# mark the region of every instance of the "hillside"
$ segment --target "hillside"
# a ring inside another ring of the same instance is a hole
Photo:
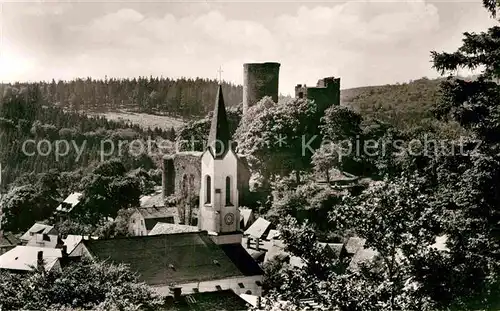
[[[131,79],[113,79],[97,80],[89,78],[64,81],[39,82],[37,84],[40,95],[43,100],[67,111],[101,113],[116,112],[125,110],[138,113],[157,114],[171,117],[188,119],[204,117],[212,108],[217,89],[218,81],[198,78],[194,79],[176,79],[152,77],[140,77]],[[226,104],[233,107],[242,101],[242,86],[222,82]],[[33,83],[16,83],[14,84],[0,84],[0,101],[5,96],[11,95],[5,93],[12,87],[17,89],[33,85]]]
[[[363,87],[341,90],[341,104],[352,108],[360,113],[365,117],[379,119],[387,122],[403,130],[416,126],[422,125],[422,122],[434,119],[431,110],[438,99],[439,93],[439,84],[442,79],[429,79],[423,78],[406,83],[389,85]]]
[[[105,117],[107,120],[123,122],[135,124],[139,125],[143,129],[153,129],[158,128],[166,131],[172,128],[177,129],[183,126],[186,123],[181,119],[168,116],[142,113],[122,111],[117,112],[95,113],[96,114],[89,113],[89,115],[93,115]]]

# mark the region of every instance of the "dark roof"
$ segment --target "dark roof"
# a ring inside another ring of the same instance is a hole
[[[173,298],[167,298],[166,306],[160,310],[169,311],[182,311],[186,310],[213,311],[239,311],[248,310],[248,306],[245,300],[243,299],[232,290],[221,290],[223,291],[209,292],[205,292],[181,296],[181,300],[174,304]]]
[[[263,271],[252,257],[244,248],[241,244],[224,244],[219,247],[224,251],[227,256],[236,266],[244,275],[259,275],[263,274]]]
[[[178,212],[176,207],[155,206],[153,207],[143,207],[137,208],[137,211],[144,217],[145,221],[145,226],[147,230],[152,230],[158,222],[169,223],[174,223]]]
[[[18,238],[13,234],[9,232],[2,232],[4,233],[0,233],[0,246],[14,246],[19,244],[20,243],[20,239]]]
[[[214,157],[219,158],[223,157],[230,148],[229,144],[230,140],[229,128],[222,90],[222,86],[219,84],[215,105],[214,111],[212,119],[211,126],[208,138],[207,145],[211,150]]]
[[[129,265],[132,270],[137,272],[142,280],[151,285],[162,285],[174,283],[180,284],[190,282],[214,280],[232,277],[251,275],[261,275],[262,271],[240,244],[219,246],[210,239],[206,231],[200,232],[181,233],[165,235],[143,236],[102,240],[85,240],[84,244],[92,255],[102,260],[108,259],[116,263],[124,263]]]

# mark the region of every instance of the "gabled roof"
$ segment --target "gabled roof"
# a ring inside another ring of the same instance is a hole
[[[261,239],[264,238],[269,231],[271,226],[270,222],[261,217],[259,217],[244,233],[245,235],[249,235],[253,237]]]
[[[211,152],[214,158],[223,158],[226,153],[230,148],[229,144],[231,139],[229,131],[229,127],[227,117],[221,85],[219,85],[212,119],[211,126],[208,138],[207,145]]]
[[[344,247],[344,244],[340,243],[332,243],[318,242],[318,245],[325,248],[329,248],[335,255],[340,256]]]
[[[172,283],[179,284],[253,275],[262,275],[263,272],[243,248],[241,244],[217,245],[210,239],[206,231],[198,232],[148,236],[141,236],[124,238],[100,240],[84,240],[83,244],[91,255],[101,260],[109,260],[116,263],[128,264],[132,271],[136,271],[141,279],[150,285],[168,285]]]
[[[54,248],[59,245],[63,245],[64,243],[60,238],[58,235],[52,234],[42,234],[39,233],[35,234],[28,240],[26,245],[29,246],[45,247]]]
[[[153,235],[170,234],[188,232],[197,232],[201,230],[196,226],[194,226],[175,224],[158,222],[148,234],[149,235]]]
[[[42,224],[40,223],[35,223],[27,232],[22,235],[20,239],[23,241],[29,241],[34,234],[56,234],[57,236],[57,231],[54,227],[54,226]]]
[[[253,219],[253,212],[251,209],[247,208],[239,208],[240,216],[240,217],[243,222],[245,228],[247,227],[249,222],[252,217]]]
[[[29,246],[16,246],[15,248],[7,252],[0,256],[0,269],[4,269],[20,271],[31,271],[32,267],[36,267],[37,263],[38,256],[38,252],[41,251],[43,252],[43,257],[46,270],[50,270],[62,255],[61,249]]]
[[[67,248],[67,252],[68,254],[72,252],[80,242],[83,238],[87,239],[91,238],[88,236],[74,235],[69,234],[65,239],[63,239],[64,244]],[[92,237],[92,238],[97,239],[97,237]]]
[[[279,238],[280,232],[278,230],[272,229],[270,231],[269,229],[269,234],[267,236],[267,240],[270,240]]]
[[[143,207],[137,208],[137,211],[146,219],[154,219],[165,218],[169,217],[174,216],[177,214],[177,208],[175,207],[166,207],[164,206],[160,207],[156,206],[154,207]]]
[[[66,212],[71,212],[76,205],[78,205],[83,194],[78,192],[75,192],[71,194],[62,202],[66,204],[60,204],[56,209],[57,211]]]

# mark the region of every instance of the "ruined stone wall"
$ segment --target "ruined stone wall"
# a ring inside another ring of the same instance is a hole
[[[246,110],[266,96],[270,96],[274,102],[278,102],[278,95],[279,73],[280,63],[267,62],[265,63],[248,63],[244,64],[243,102],[243,114],[245,114]]]
[[[174,185],[175,187],[175,170],[174,165],[173,156],[168,155],[163,157],[162,162],[162,194],[164,202],[165,200],[168,196],[173,195],[175,190]]]
[[[314,100],[315,104],[318,109],[318,114],[323,114],[326,109],[334,105],[340,105],[340,78],[328,77],[319,80],[316,87],[309,87],[300,84],[296,85],[295,90],[295,94],[296,98],[301,98],[300,94],[302,93],[304,98],[306,98],[310,100]]]

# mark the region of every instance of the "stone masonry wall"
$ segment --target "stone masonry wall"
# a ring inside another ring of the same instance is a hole
[[[274,102],[278,102],[278,94],[279,74],[280,64],[278,63],[266,62],[268,63],[248,63],[244,64],[243,102],[243,114],[245,114],[246,110],[266,96],[270,96]]]

